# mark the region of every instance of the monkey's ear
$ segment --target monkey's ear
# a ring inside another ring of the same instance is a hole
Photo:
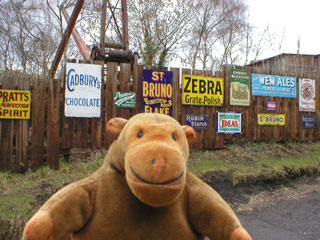
[[[190,146],[190,144],[192,144],[195,138],[196,134],[195,130],[191,127],[186,125],[183,125],[182,127],[185,133],[187,140]]]
[[[124,127],[128,120],[123,118],[113,118],[109,120],[106,127],[108,131],[117,136],[118,136]]]

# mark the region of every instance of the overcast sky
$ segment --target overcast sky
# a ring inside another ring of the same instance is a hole
[[[297,53],[297,41],[300,36],[300,54],[320,54],[320,0],[247,0],[250,16],[249,20],[251,24],[256,26],[262,30],[269,26],[270,32],[276,32],[280,41],[281,37],[285,32],[281,53]],[[269,53],[265,53],[261,58],[265,58],[273,56],[275,52],[270,51]]]

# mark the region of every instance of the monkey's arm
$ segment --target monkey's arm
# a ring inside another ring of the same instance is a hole
[[[193,175],[191,175],[188,181],[188,185],[190,190],[189,195],[189,203],[188,208],[190,221],[195,230],[204,236],[207,236],[215,240],[252,240],[250,236],[242,226],[236,215],[230,207],[221,197],[218,193],[209,186]]]
[[[22,240],[65,240],[71,232],[78,230],[86,224],[92,213],[96,191],[97,182],[90,178],[85,179],[71,184],[62,189],[52,196],[26,224],[23,235]]]

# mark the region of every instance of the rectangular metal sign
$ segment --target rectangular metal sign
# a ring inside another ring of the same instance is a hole
[[[303,115],[302,118],[302,128],[318,128],[318,123],[317,116],[315,115]]]
[[[241,125],[242,113],[230,112],[216,112],[217,114],[216,113],[217,134],[241,134]]]
[[[144,69],[142,79],[143,84],[142,105],[142,112],[149,113],[159,113],[168,115],[173,116],[173,71],[163,71],[147,69]]]
[[[67,71],[65,85],[65,117],[78,117],[91,118],[100,117],[101,111],[101,89],[102,85],[101,81],[102,69],[102,65],[89,64],[85,64],[67,63]]]
[[[294,77],[290,77],[278,76],[270,75],[258,74],[252,73],[252,95],[257,96],[268,96],[279,97],[292,98],[296,98],[296,78]]]
[[[247,106],[251,105],[250,104],[250,72],[246,70],[236,69],[232,69],[230,74],[231,74],[230,98],[230,105]]]
[[[273,101],[267,101],[267,108],[266,106],[267,110],[274,111],[276,110],[277,106],[277,102]]]
[[[218,106],[222,106],[224,102],[224,83],[223,78],[209,77],[193,75],[182,75],[182,104],[187,105]]]
[[[8,90],[0,89],[0,119],[30,119],[30,113],[31,97],[31,93],[32,92],[28,91]]]
[[[117,92],[113,93],[113,99],[114,107],[121,108],[135,108],[136,106],[136,94],[134,93],[128,93]]]
[[[187,114],[186,117],[186,125],[193,127],[195,129],[208,129],[208,115],[206,114]]]
[[[311,79],[299,79],[299,111],[314,112],[315,112],[316,107],[315,94],[315,80]]]
[[[277,125],[284,126],[285,124],[285,114],[270,114],[258,113],[258,125]]]

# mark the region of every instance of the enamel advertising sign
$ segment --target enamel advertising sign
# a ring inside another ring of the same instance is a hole
[[[193,127],[195,129],[208,129],[208,114],[187,114],[186,117],[186,125]]]
[[[303,115],[302,118],[302,128],[306,129],[309,128],[318,128],[318,123],[317,116],[315,115]]]
[[[113,93],[113,99],[114,107],[119,108],[135,108],[136,106],[136,94],[134,93],[128,93],[117,92]]]
[[[65,117],[75,117],[96,118],[100,117],[101,109],[101,81],[102,65],[87,64],[83,64],[67,63],[67,72],[65,84]]]
[[[290,77],[278,76],[270,75],[258,74],[252,73],[252,95],[257,96],[268,96],[279,97],[292,98],[296,98],[296,78],[294,77]]]
[[[285,124],[285,114],[268,114],[258,113],[258,125],[275,125],[284,126]]]
[[[250,104],[250,72],[246,70],[236,69],[232,69],[231,72],[231,77],[230,98],[230,105],[247,106],[251,105]]]
[[[182,104],[187,105],[213,106],[222,106],[224,101],[224,95],[223,97],[224,89],[224,83],[223,78],[209,77],[200,76],[194,75],[182,75]]]
[[[277,107],[277,102],[273,101],[267,101],[267,105],[266,109],[272,111],[276,111]]]
[[[0,119],[30,119],[30,114],[31,96],[31,92],[29,91],[24,91],[8,90],[0,89]]]
[[[144,69],[143,72],[143,79],[142,77],[143,85],[142,112],[149,113],[159,113],[172,116],[173,114],[173,71],[160,71],[156,70]]]
[[[242,113],[228,112],[217,112],[217,117],[216,115],[217,123],[217,134],[241,134],[241,117]]]
[[[309,79],[299,79],[299,111],[314,112],[315,112],[316,105],[315,98],[315,80]]]

